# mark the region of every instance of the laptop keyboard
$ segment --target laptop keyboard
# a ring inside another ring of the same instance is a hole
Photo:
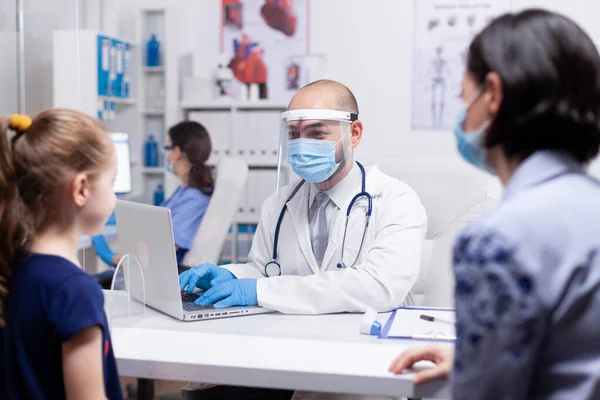
[[[183,307],[184,311],[197,311],[202,310],[213,309],[213,305],[198,305],[193,302],[200,297],[199,295],[194,293],[190,294],[184,292],[181,294]]]

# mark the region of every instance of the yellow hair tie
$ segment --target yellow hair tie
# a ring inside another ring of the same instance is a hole
[[[17,114],[13,114],[10,118],[10,128],[15,131],[20,133],[24,133],[30,128],[32,124],[32,120],[29,116],[25,115]]]

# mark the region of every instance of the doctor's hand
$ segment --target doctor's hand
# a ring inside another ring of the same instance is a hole
[[[215,308],[222,308],[234,306],[254,306],[258,304],[257,299],[257,286],[256,279],[236,279],[215,285],[198,298],[194,303],[201,305],[208,305],[213,304]]]
[[[187,286],[187,294],[192,293],[195,288],[197,287],[203,290],[209,289],[213,286],[223,282],[238,279],[232,273],[225,269],[209,263],[203,263],[179,275],[180,291],[183,291]]]
[[[407,349],[395,359],[389,369],[389,371],[395,374],[400,374],[411,368],[416,362],[425,360],[434,362],[436,366],[432,368],[424,369],[417,372],[413,378],[413,384],[420,384],[434,380],[446,378],[450,373],[452,368],[454,357],[454,348],[437,345],[429,345],[424,347],[412,348]]]

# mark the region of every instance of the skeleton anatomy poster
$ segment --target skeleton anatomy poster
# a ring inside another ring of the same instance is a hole
[[[302,82],[301,60],[309,52],[309,0],[222,0],[222,14],[221,51],[228,59],[228,65],[234,76],[236,86],[258,87],[259,98],[286,102],[306,82]]]
[[[511,0],[415,0],[415,30],[413,50],[413,68],[412,125],[413,129],[452,129],[456,116],[463,106],[460,95],[468,45],[476,34],[484,28],[493,18],[511,10]]]

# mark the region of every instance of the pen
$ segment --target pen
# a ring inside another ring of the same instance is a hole
[[[443,319],[427,315],[421,314],[420,317],[420,319],[431,322],[438,322],[456,325],[457,324],[453,321]]]
[[[414,335],[410,336],[411,339],[422,340],[445,340],[452,341],[456,340],[456,336],[448,335],[431,335],[425,334],[427,335]]]

